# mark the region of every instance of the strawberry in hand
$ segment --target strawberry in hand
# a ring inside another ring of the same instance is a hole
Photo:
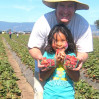
[[[64,60],[64,66],[65,66],[70,69],[76,68],[78,63],[78,61],[76,57],[74,56],[66,55],[66,56]]]
[[[41,65],[44,65],[44,67],[55,67],[55,60],[53,59],[48,59],[45,57],[43,57],[41,61]]]
[[[55,57],[58,64],[59,63],[63,63],[64,61],[65,55],[66,55],[64,51],[62,49],[58,49],[57,48]]]

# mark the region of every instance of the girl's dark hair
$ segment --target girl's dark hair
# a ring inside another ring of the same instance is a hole
[[[63,24],[57,24],[59,25],[55,25],[51,30],[48,36],[48,44],[45,49],[48,53],[55,53],[54,49],[52,47],[52,42],[54,38],[53,38],[55,33],[58,34],[59,34],[59,32],[63,33],[65,35],[68,45],[68,47],[66,51],[65,49],[65,53],[72,52],[76,53],[76,46],[74,42],[74,40],[72,36],[71,31]]]

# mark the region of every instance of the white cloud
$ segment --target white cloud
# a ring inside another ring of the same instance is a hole
[[[30,11],[36,7],[33,6],[29,6],[29,7],[16,5],[15,4],[14,8],[23,10],[28,11]]]

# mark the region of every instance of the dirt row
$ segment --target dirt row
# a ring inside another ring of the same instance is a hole
[[[99,81],[93,80],[92,78],[86,77],[87,75],[85,72],[87,71],[84,69],[83,68],[80,72],[80,78],[84,80],[91,86],[95,89],[98,89],[99,91]]]
[[[10,47],[7,43],[3,37],[3,42],[5,47],[6,53],[8,57],[8,60],[14,70],[16,75],[20,80],[17,81],[18,86],[21,91],[22,95],[21,93],[21,99],[33,99],[34,95],[33,88],[32,84],[33,86],[32,82],[33,84],[33,73],[29,68],[28,70],[27,66],[23,66],[25,65],[21,63],[20,60],[14,52],[12,52]],[[29,78],[30,79],[32,79],[29,81],[31,81],[31,85],[30,82],[28,82]]]

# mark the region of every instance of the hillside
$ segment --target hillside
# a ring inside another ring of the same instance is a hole
[[[13,22],[8,22],[0,21],[0,30],[3,31],[3,30],[8,31],[6,30],[11,29],[13,31],[31,31],[33,27],[34,23],[35,22],[25,22],[21,23]],[[97,31],[97,29],[95,25],[91,25],[92,32],[93,31]]]
[[[0,21],[0,30],[3,31],[3,30],[8,31],[6,30],[11,29],[13,31],[31,31],[34,24],[34,22],[25,22],[21,23],[13,22],[8,22]]]

